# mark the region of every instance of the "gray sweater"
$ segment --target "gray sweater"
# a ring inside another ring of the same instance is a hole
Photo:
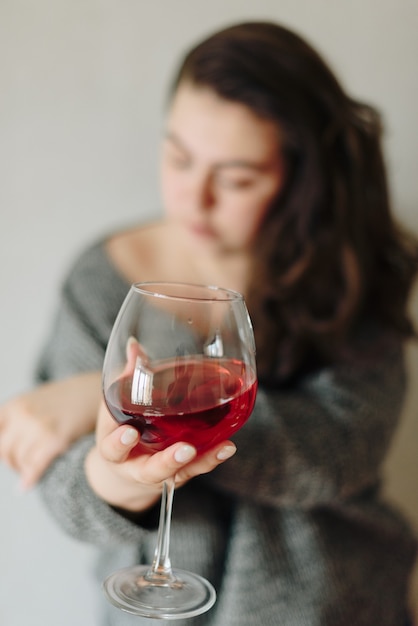
[[[191,570],[208,578],[217,590],[218,598],[214,607],[205,615],[183,622],[189,626],[400,626],[404,623],[407,581],[416,555],[416,540],[404,520],[378,498],[381,466],[399,418],[406,384],[401,346],[383,332],[370,331],[359,342],[357,360],[312,373],[290,389],[267,390],[260,386],[254,411],[245,427],[233,437],[238,447],[237,455],[210,474],[196,478],[176,492],[172,525],[171,556],[174,567]],[[100,580],[116,568],[152,561],[155,544],[158,506],[140,516],[126,516],[99,499],[88,486],[83,470],[84,458],[92,444],[92,436],[84,437],[53,464],[40,485],[45,503],[62,528],[76,538],[102,547],[97,573]],[[40,363],[40,379],[57,378],[81,371],[101,368],[106,344],[115,318],[129,286],[112,265],[101,242],[88,249],[75,264],[64,284],[59,311]],[[103,601],[103,624],[121,626],[150,624],[149,620],[128,615]]]

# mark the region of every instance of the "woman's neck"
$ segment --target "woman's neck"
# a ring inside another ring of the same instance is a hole
[[[107,251],[111,260],[122,276],[130,283],[144,280],[165,280],[217,285],[235,290],[245,294],[251,267],[250,255],[243,253],[229,253],[207,248],[193,248],[182,234],[181,229],[177,229],[173,224],[163,220],[149,225],[139,227],[116,235],[107,242]]]

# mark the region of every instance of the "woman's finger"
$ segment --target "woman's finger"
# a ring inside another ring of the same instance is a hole
[[[133,457],[126,462],[131,465],[130,472],[134,479],[143,484],[158,484],[169,478],[174,478],[177,487],[194,477],[211,471],[220,464],[234,455],[236,451],[236,445],[230,441],[225,441],[209,451],[199,455],[194,447],[184,442],[179,442],[160,452],[143,456],[137,459]]]
[[[19,456],[18,461],[19,469],[21,476],[20,484],[23,490],[27,490],[31,488],[37,483],[53,460],[62,454],[66,447],[63,441],[54,436],[45,436],[37,444],[26,450],[24,455]]]
[[[201,455],[197,456],[195,460],[181,468],[176,474],[175,479],[177,485],[183,484],[192,478],[199,475],[211,472],[214,469],[219,465],[233,456],[236,452],[236,445],[231,441],[225,441],[212,449]]]
[[[19,471],[16,459],[16,450],[19,444],[14,428],[10,427],[3,431],[0,435],[0,460],[13,469]]]
[[[135,428],[128,426],[120,426],[98,441],[98,446],[103,457],[108,461],[115,463],[122,463],[128,458],[132,450],[139,442],[139,433]]]
[[[179,470],[194,460],[197,455],[197,451],[195,447],[185,442],[178,442],[162,451],[149,454],[145,454],[140,457],[132,457],[129,461],[131,475],[139,482],[150,485],[155,484],[159,484],[171,477],[175,477]]]

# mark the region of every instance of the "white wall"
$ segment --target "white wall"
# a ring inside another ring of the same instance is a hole
[[[1,281],[0,368],[0,402],[30,385],[33,366],[51,320],[60,281],[70,261],[86,243],[115,226],[153,215],[159,208],[156,165],[166,82],[180,53],[202,35],[216,27],[247,18],[267,18],[281,21],[305,34],[328,57],[354,95],[377,104],[386,116],[387,152],[398,216],[418,231],[417,140],[418,81],[415,68],[418,57],[418,4],[413,0],[210,0],[0,0],[0,277]],[[92,594],[94,588],[88,573],[93,552],[61,535],[40,505],[36,492],[26,495],[18,494],[16,476],[0,465],[1,510],[0,517],[0,625],[5,626],[51,626],[94,626]],[[417,481],[418,431],[416,416],[417,392],[412,390],[402,426],[389,464],[390,492],[418,525]],[[410,351],[413,370],[418,375],[418,352]]]

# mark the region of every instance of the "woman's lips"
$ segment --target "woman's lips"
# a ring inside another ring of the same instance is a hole
[[[206,225],[200,224],[191,224],[189,227],[191,232],[196,235],[200,237],[210,238],[214,238],[216,236],[216,232],[213,229]]]

